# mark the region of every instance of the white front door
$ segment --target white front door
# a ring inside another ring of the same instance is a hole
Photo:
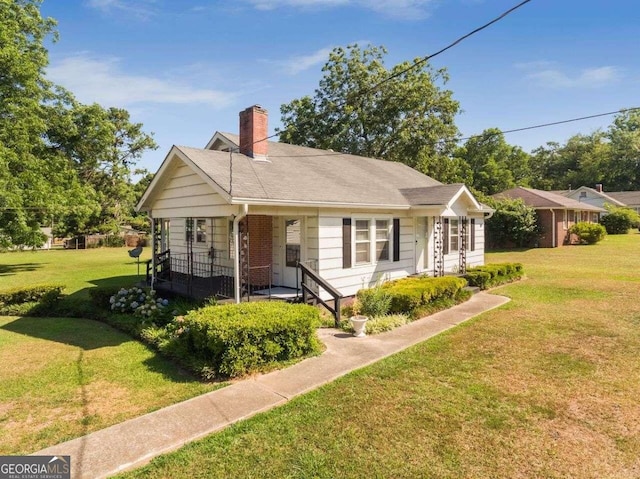
[[[283,286],[298,288],[300,281],[300,270],[297,268],[298,262],[302,261],[303,235],[303,219],[299,217],[293,218],[284,218],[283,240],[284,244],[283,273]]]
[[[416,273],[420,273],[428,269],[428,217],[416,217],[415,240]]]

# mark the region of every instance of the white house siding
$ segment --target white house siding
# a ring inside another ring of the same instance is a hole
[[[469,220],[473,218],[475,219],[475,251],[467,251],[467,267],[478,266],[484,265],[485,232],[484,217],[469,217]]]
[[[392,240],[390,243],[390,260],[377,263],[372,263],[364,265],[355,265],[355,257],[351,268],[343,269],[342,236],[342,221],[344,217],[380,219],[390,219],[401,216],[387,213],[365,213],[357,212],[357,214],[321,215],[318,219],[318,239],[319,243],[318,256],[318,269],[320,275],[345,296],[354,295],[360,288],[373,286],[381,276],[384,280],[402,278],[415,272],[414,243],[414,225],[413,218],[405,217],[400,217],[400,261],[392,262],[393,248]]]
[[[230,206],[218,193],[187,165],[180,163],[175,169],[170,179],[154,200],[152,214],[153,218],[172,218],[228,216],[237,212],[237,207]]]

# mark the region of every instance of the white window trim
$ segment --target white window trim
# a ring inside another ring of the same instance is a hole
[[[373,265],[391,263],[393,259],[393,215],[360,215],[351,217],[351,240],[352,268],[356,268],[369,267]],[[369,262],[357,262],[356,257],[356,220],[364,220],[369,221]],[[387,221],[388,225],[387,229],[389,246],[388,251],[388,259],[378,261],[376,258],[376,246],[377,242],[376,233],[376,220],[380,220]]]
[[[194,244],[199,245],[207,245],[209,240],[210,233],[209,228],[209,223],[207,218],[194,218],[194,227],[193,231],[194,237]],[[202,222],[200,221],[204,221],[204,227],[205,241],[198,241],[198,222]]]

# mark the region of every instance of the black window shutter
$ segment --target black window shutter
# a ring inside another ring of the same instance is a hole
[[[449,254],[449,219],[445,217],[443,224],[443,250],[444,254]]]
[[[471,228],[470,235],[470,249],[471,251],[475,251],[475,219],[471,219],[470,222],[470,230]]]
[[[342,233],[343,237],[343,269],[351,268],[352,264],[351,251],[351,218],[343,218],[343,229]]]
[[[393,218],[393,261],[396,262],[400,260],[400,218]]]

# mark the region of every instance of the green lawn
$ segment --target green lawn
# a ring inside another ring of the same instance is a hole
[[[640,233],[608,238],[599,245],[488,254],[487,262],[523,261],[528,278],[495,291],[513,298],[512,302],[406,351],[358,371],[272,411],[260,415],[153,461],[150,465],[122,477],[185,478],[241,477],[454,478],[623,478],[640,477],[640,302]]]
[[[88,289],[97,286],[115,286],[128,285],[136,282],[137,268],[136,260],[129,257],[127,248],[99,248],[101,249],[34,251],[0,253],[0,290],[29,285],[48,283],[60,283],[66,285],[65,294],[77,293],[84,297]],[[150,248],[145,248],[140,258],[140,278],[145,277],[146,267],[143,262],[150,258]]]
[[[85,319],[0,317],[0,450],[0,454],[25,454],[123,421],[206,392],[221,385],[201,383],[140,343],[102,323]],[[82,298],[90,287],[128,285],[136,280],[136,265],[124,248],[78,251],[46,251],[0,254],[0,290],[25,285],[55,282],[67,285],[66,293]]]

